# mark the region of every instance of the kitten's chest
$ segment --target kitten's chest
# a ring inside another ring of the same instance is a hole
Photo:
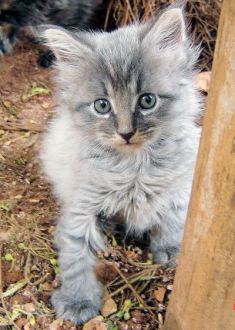
[[[160,207],[161,199],[159,197],[165,189],[167,185],[166,178],[160,170],[151,165],[149,160],[145,162],[143,158],[131,161],[115,162],[101,162],[92,168],[90,166],[90,176],[89,185],[93,187],[97,194],[97,199],[100,203],[100,208],[104,211],[105,215],[109,218],[116,214],[122,214],[125,222],[131,227],[135,228],[135,230],[144,231],[151,227],[156,219],[156,213]]]
[[[133,206],[139,207],[141,204],[148,203],[157,195],[163,186],[165,186],[165,179],[161,172],[153,166],[152,167],[150,161],[146,162],[139,158],[138,161],[133,160],[129,162],[120,163],[113,165],[111,162],[108,167],[103,168],[100,166],[97,172],[94,172],[95,185],[99,182],[103,196],[109,200],[111,197],[118,205]]]
[[[112,178],[110,177],[111,181],[109,181],[109,192],[107,197],[104,202],[105,204],[105,208],[111,216],[117,212],[122,215],[125,221],[131,226],[135,227],[135,229],[144,230],[148,227],[152,225],[152,217],[151,213],[153,209],[153,205],[155,202],[157,194],[156,190],[155,179],[154,177],[140,171],[134,172],[127,171],[126,173],[112,174]]]

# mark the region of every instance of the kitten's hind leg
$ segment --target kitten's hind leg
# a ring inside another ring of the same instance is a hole
[[[93,317],[97,315],[100,307],[102,296],[102,284],[96,279],[95,272],[96,258],[94,253],[103,247],[104,243],[101,235],[96,225],[96,217],[88,215],[84,210],[77,209],[76,211],[68,212],[61,221],[58,228],[56,243],[59,248],[59,260],[61,272],[61,277],[62,283],[61,288],[54,292],[52,299],[52,303],[56,310],[57,316],[73,322],[77,324],[81,324]]]

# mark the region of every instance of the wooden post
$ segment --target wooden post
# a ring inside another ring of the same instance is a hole
[[[221,16],[212,75],[212,81],[208,101],[195,175],[187,222],[172,295],[169,305],[163,330],[235,330],[235,0],[224,0]]]

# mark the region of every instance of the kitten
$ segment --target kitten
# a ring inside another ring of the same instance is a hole
[[[17,41],[20,30],[24,27],[34,27],[40,24],[56,24],[68,28],[72,28],[76,27],[82,29],[93,28],[99,23],[95,21],[96,12],[101,5],[101,1],[93,0],[48,0],[44,1],[40,0],[0,0],[0,57],[11,52],[14,46]]]
[[[46,173],[52,183],[62,206],[62,212],[57,228],[56,241],[59,251],[62,285],[54,294],[52,300],[58,316],[78,323],[82,323],[97,314],[100,307],[102,295],[102,287],[95,276],[94,269],[96,265],[95,251],[105,249],[105,239],[99,226],[98,218],[101,213],[110,221],[117,213],[123,217],[129,230],[139,234],[150,230],[152,252],[156,263],[174,266],[183,233],[200,133],[200,129],[195,123],[200,110],[200,102],[199,95],[194,86],[194,74],[193,67],[198,51],[191,47],[186,35],[184,18],[182,8],[170,7],[155,21],[127,26],[110,33],[81,33],[73,34],[63,29],[51,26],[44,31],[44,36],[57,57],[58,114],[45,137],[41,156]]]

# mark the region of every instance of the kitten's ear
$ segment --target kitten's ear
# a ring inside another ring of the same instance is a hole
[[[90,48],[76,37],[77,36],[64,29],[56,26],[50,25],[44,25],[39,28],[39,33],[45,41],[45,43],[48,47],[52,49],[57,59],[63,61],[67,61],[87,56],[90,52]]]
[[[158,50],[171,48],[175,48],[182,47],[186,39],[186,31],[184,17],[182,8],[173,7],[165,11],[152,26],[146,34],[142,42],[147,45],[154,45]]]

